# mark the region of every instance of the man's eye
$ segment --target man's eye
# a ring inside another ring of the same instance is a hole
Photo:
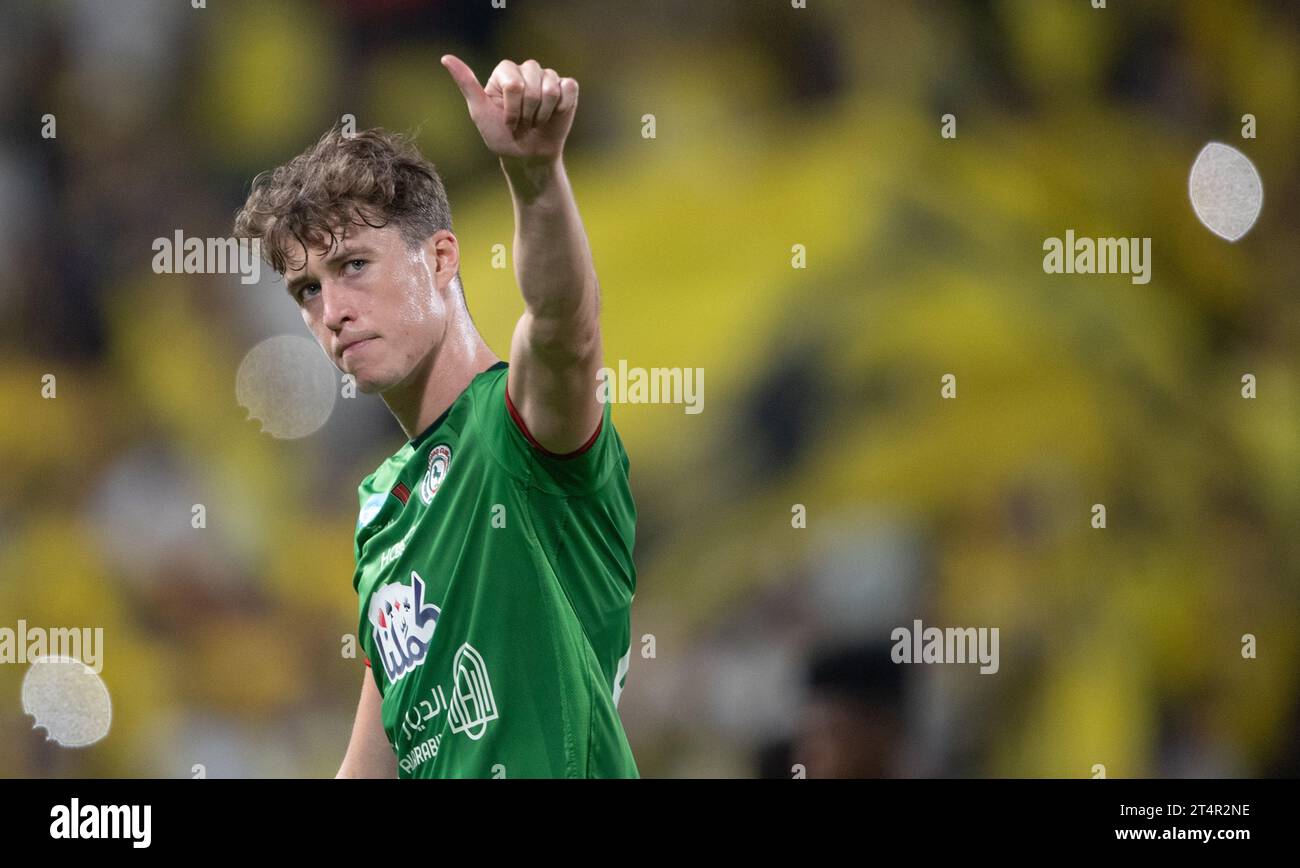
[[[358,271],[367,263],[364,259],[356,259],[349,261],[348,266],[355,266],[355,270]]]
[[[314,290],[319,291],[319,286],[313,283],[305,285],[299,289],[298,295],[298,299],[300,302],[306,300],[308,292]]]

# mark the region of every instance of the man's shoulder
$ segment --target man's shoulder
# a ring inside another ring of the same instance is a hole
[[[610,403],[602,405],[600,419],[586,443],[572,452],[561,455],[549,451],[536,441],[510,398],[507,367],[502,363],[479,377],[474,384],[477,391],[473,402],[477,437],[507,473],[542,491],[565,496],[591,494],[605,487],[613,472],[627,463],[622,441],[614,425]]]
[[[358,485],[358,494],[363,497],[381,491],[386,491],[391,488],[401,469],[409,459],[412,452],[408,443],[396,452],[385,459],[373,470],[364,477]]]
[[[397,452],[385,459],[377,468],[366,475],[357,486],[358,502],[358,511],[356,533],[359,538],[388,504],[390,495],[394,495],[400,500],[402,496],[400,477],[402,469],[410,458],[412,451],[409,442]]]
[[[475,402],[503,388],[508,379],[508,361],[501,360],[475,376],[466,391]]]

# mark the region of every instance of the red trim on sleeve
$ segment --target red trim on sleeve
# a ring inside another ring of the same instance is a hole
[[[524,421],[511,400],[507,385],[505,392],[505,398],[508,411],[516,426],[532,447],[550,458],[564,460],[572,459],[580,456],[590,449],[597,439],[603,425],[603,412],[593,433],[583,445],[571,452],[562,454],[551,452],[541,445],[528,430]]]
[[[371,667],[371,664],[367,657],[363,656],[364,662],[366,667]]]

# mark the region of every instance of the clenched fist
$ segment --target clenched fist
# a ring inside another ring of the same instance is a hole
[[[579,89],[575,78],[561,78],[554,69],[542,68],[536,60],[530,59],[521,64],[503,59],[495,68],[485,87],[481,87],[473,71],[455,55],[447,54],[440,59],[466,99],[471,117],[489,150],[498,157],[531,163],[558,160],[573,122]]]

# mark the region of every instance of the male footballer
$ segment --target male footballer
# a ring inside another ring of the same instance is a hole
[[[353,583],[359,599],[359,634],[367,661],[355,724],[337,777],[638,777],[638,772],[616,709],[630,660],[630,608],[635,588],[633,549],[636,513],[628,482],[628,458],[597,388],[602,359],[599,288],[585,233],[561,157],[578,102],[578,83],[533,60],[499,63],[484,87],[461,59],[446,54],[441,61],[467,101],[470,117],[504,171],[515,205],[514,267],[525,306],[512,337],[508,364],[489,349],[469,316],[459,275],[459,246],[442,183],[434,167],[406,140],[377,129],[346,137],[337,128],[288,164],[258,176],[236,222],[236,236],[261,239],[263,255],[281,275],[309,328],[331,360],[365,392],[380,394],[409,440],[360,483]]]

